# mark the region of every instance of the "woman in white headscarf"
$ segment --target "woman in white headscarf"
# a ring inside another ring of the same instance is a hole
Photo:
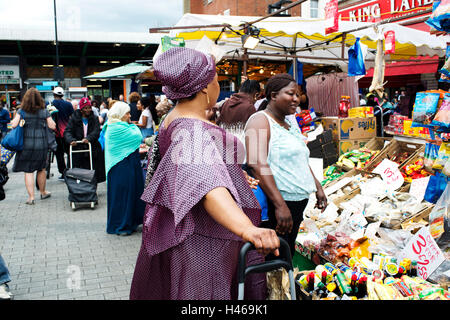
[[[120,101],[114,103],[108,113],[108,120],[102,129],[105,137],[105,164],[107,179],[107,233],[111,234],[126,235],[133,233],[142,222],[145,208],[145,204],[140,198],[144,188],[144,180],[143,173],[140,163],[139,148],[142,140],[142,136],[139,128],[135,125],[130,123],[130,107],[125,103]]]

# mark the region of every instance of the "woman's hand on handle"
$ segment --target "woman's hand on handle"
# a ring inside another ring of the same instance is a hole
[[[252,243],[260,254],[266,255],[272,252],[275,256],[279,256],[279,251],[280,243],[279,239],[274,230],[270,229],[263,228],[259,228],[254,226],[245,230],[242,235],[243,240],[247,242],[248,241]]]

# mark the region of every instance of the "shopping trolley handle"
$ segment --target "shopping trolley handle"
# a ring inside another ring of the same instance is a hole
[[[243,282],[247,274],[252,273],[257,273],[266,272],[280,268],[284,268],[288,271],[293,269],[292,262],[292,258],[289,245],[283,238],[279,237],[280,245],[279,251],[280,255],[276,259],[268,261],[258,264],[250,266],[246,268],[246,256],[248,252],[252,250],[256,250],[255,246],[250,242],[246,242],[242,247],[240,251],[239,258],[239,262],[238,269],[239,267],[238,277],[239,283]]]

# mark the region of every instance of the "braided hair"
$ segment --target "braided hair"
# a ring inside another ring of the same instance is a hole
[[[265,100],[263,101],[258,109],[258,111],[265,110],[270,101],[272,93],[277,93],[282,89],[287,86],[292,82],[296,82],[294,78],[289,74],[285,73],[281,73],[275,75],[269,79],[265,88]]]

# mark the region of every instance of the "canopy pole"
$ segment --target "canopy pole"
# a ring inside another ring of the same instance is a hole
[[[297,59],[294,55],[293,58],[293,76],[297,84],[298,84],[298,72]],[[292,44],[293,50],[291,53],[291,54],[295,54],[296,46],[297,39],[298,33],[295,33],[294,37],[293,38],[293,42]]]
[[[342,38],[341,56],[341,58],[343,58],[344,60],[345,56],[345,49],[346,33],[343,33]]]

